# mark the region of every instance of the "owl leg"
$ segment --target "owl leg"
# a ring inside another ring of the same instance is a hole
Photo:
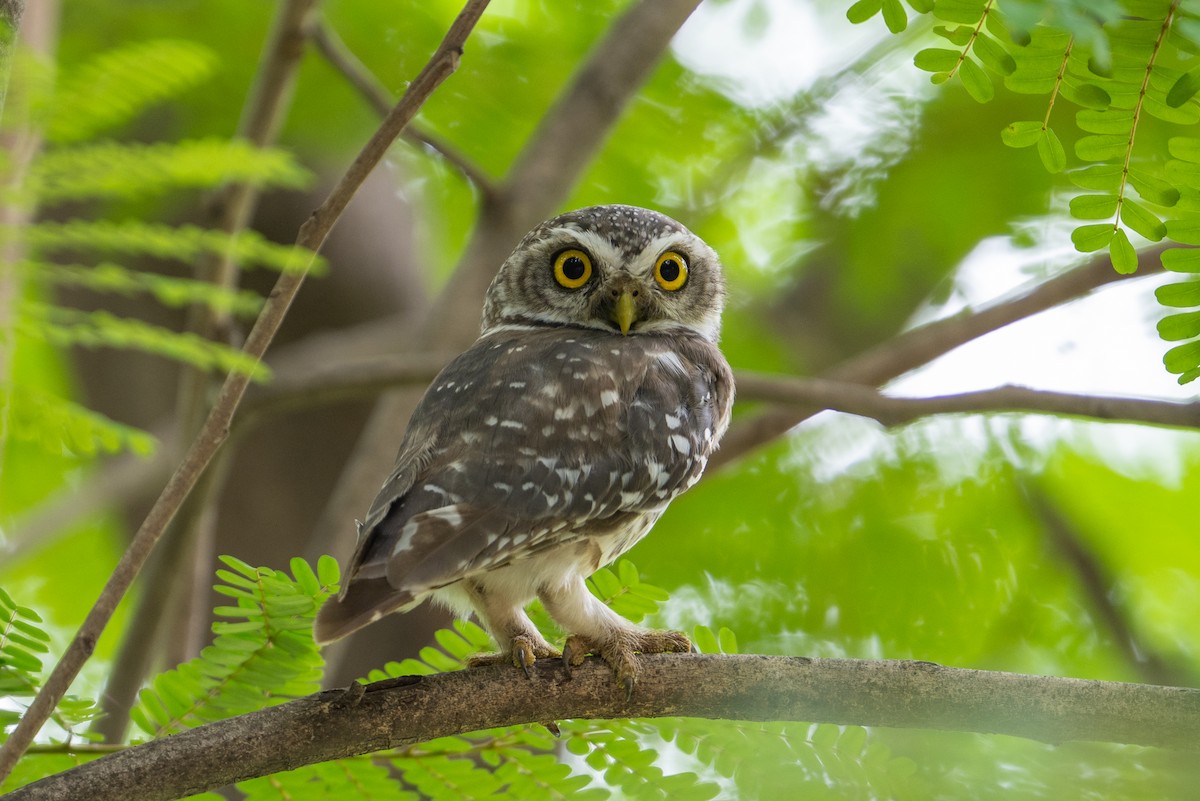
[[[613,611],[589,592],[582,576],[576,576],[566,585],[541,591],[538,595],[547,611],[569,634],[563,649],[564,663],[567,669],[579,666],[589,653],[597,654],[613,669],[617,682],[625,688],[627,697],[631,697],[639,669],[636,654],[678,653],[692,651],[692,643],[681,632],[644,629],[631,623]]]
[[[557,658],[561,653],[545,640],[523,610],[522,605],[514,605],[511,600],[497,596],[476,583],[471,583],[466,588],[472,604],[483,625],[498,643],[500,650],[498,654],[477,656],[468,661],[468,665],[474,667],[505,663],[510,663],[522,669],[528,678],[531,668],[538,658]]]

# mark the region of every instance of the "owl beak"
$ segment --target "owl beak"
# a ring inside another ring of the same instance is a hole
[[[618,325],[623,335],[628,335],[630,329],[637,318],[637,311],[633,295],[629,289],[625,289],[619,295],[613,307],[612,318]]]

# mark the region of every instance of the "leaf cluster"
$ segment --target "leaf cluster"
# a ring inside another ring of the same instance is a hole
[[[42,655],[49,652],[50,637],[41,626],[43,619],[33,610],[17,604],[7,592],[0,588],[0,696],[17,702],[33,698],[41,687],[43,670]],[[67,739],[86,737],[73,730],[94,718],[98,709],[92,701],[74,696],[68,696],[59,703],[53,719],[67,734]],[[0,706],[0,741],[4,740],[22,716],[17,710]]]
[[[256,147],[247,142],[211,138],[149,144],[95,139],[135,120],[150,107],[176,97],[209,79],[216,71],[217,55],[200,44],[173,39],[152,39],[103,52],[51,82],[34,70],[17,71],[13,78],[27,123],[44,131],[46,144],[29,165],[20,183],[4,188],[0,203],[56,218],[0,228],[0,240],[19,261],[0,265],[20,291],[11,323],[0,332],[0,346],[11,352],[38,342],[143,351],[205,370],[240,370],[264,381],[266,370],[230,346],[124,316],[61,307],[53,298],[57,287],[76,287],[100,294],[141,296],[171,308],[205,306],[218,315],[246,318],[257,313],[262,300],[253,293],[160,273],[163,262],[191,267],[206,259],[231,258],[241,265],[287,270],[299,264],[294,250],[249,233],[232,237],[216,229],[121,219],[121,209],[156,205],[184,191],[216,191],[232,184],[295,189],[306,185],[311,176],[287,152]],[[129,449],[146,454],[151,448],[150,436],[22,383],[20,375],[0,376],[0,409],[13,422],[7,433],[17,439],[83,455]]]
[[[291,561],[292,576],[265,567],[256,568],[227,555],[220,559],[229,568],[216,571],[221,582],[213,588],[235,603],[213,610],[220,620],[212,625],[216,638],[196,658],[158,675],[139,695],[139,702],[131,711],[132,720],[146,733],[157,737],[317,692],[324,664],[311,635],[312,622],[321,604],[337,589],[338,567],[332,557],[322,557],[315,572],[302,558]]]
[[[1200,244],[1200,139],[1184,132],[1200,120],[1200,10],[1180,0],[1122,0],[1118,2],[1088,3],[1072,0],[1036,4],[1019,0],[937,0],[926,10],[937,22],[933,30],[946,44],[917,51],[913,62],[940,84],[957,77],[970,96],[980,103],[993,99],[996,80],[1013,93],[1043,96],[1046,102],[1043,118],[1013,121],[1001,133],[1003,143],[1014,148],[1034,148],[1047,171],[1064,174],[1073,186],[1066,210],[1078,223],[1070,236],[1077,250],[1087,253],[1106,249],[1118,273],[1136,272],[1140,243],[1167,241],[1191,247]],[[1200,309],[1190,249],[1165,249],[1162,266],[1187,278],[1160,288],[1157,300],[1171,311],[1157,326],[1163,340],[1180,343],[1166,352],[1163,364],[1185,384],[1200,376]],[[1071,125],[1072,159],[1055,126]],[[861,2],[851,7],[851,21],[869,19]],[[1071,116],[1053,113],[1063,107],[1074,110]],[[903,30],[889,21],[891,31]]]

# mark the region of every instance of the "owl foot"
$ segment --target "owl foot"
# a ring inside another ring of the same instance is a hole
[[[564,645],[562,655],[564,666],[569,674],[571,669],[582,664],[587,655],[595,654],[601,657],[614,672],[617,683],[625,688],[627,701],[631,699],[639,668],[636,654],[685,653],[695,649],[690,641],[682,632],[632,629],[614,631],[607,639],[597,639],[576,634],[568,637]]]
[[[508,653],[487,654],[474,657],[467,661],[467,667],[480,667],[508,663],[522,669],[528,679],[532,677],[531,669],[538,658],[557,658],[561,656],[560,652],[541,641],[525,635],[518,635],[513,637],[511,644],[511,649]]]

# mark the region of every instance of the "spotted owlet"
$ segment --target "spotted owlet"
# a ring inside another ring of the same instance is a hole
[[[611,204],[568,212],[534,228],[501,267],[486,295],[480,339],[439,374],[414,411],[395,466],[367,514],[341,595],[320,609],[314,632],[322,643],[342,637],[392,612],[408,610],[430,596],[462,614],[474,612],[501,647],[499,657],[527,670],[537,658],[560,656],[527,618],[524,608],[535,596],[568,635],[562,656],[569,669],[591,652],[603,657],[629,692],[638,671],[635,654],[687,651],[691,643],[679,632],[646,630],[631,624],[589,593],[584,579],[642,539],[673,499],[696,483],[728,425],[734,389],[731,370],[716,345],[725,295],[721,267],[715,252],[682,225],[659,212]]]

